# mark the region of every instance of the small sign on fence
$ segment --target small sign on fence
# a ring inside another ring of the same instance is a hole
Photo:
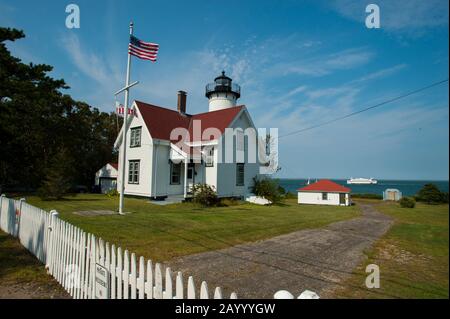
[[[101,265],[97,263],[96,262],[95,273],[95,298],[98,299],[108,299],[109,297],[109,273],[107,269]]]

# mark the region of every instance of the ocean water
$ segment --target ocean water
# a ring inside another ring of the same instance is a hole
[[[346,180],[338,179],[332,179],[334,182],[350,188],[354,194],[369,193],[382,195],[383,191],[388,188],[393,188],[398,189],[406,196],[415,195],[426,183],[434,183],[442,192],[449,192],[449,181],[445,181],[403,180],[378,180],[378,184],[370,185],[347,184]],[[288,191],[295,193],[297,189],[307,185],[307,179],[278,179],[280,185]],[[311,178],[311,183],[315,182],[315,179]]]

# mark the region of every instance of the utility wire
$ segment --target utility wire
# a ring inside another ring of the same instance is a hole
[[[448,77],[447,79],[428,85],[401,95],[384,101],[375,105],[365,108],[343,116],[334,119],[302,129],[295,131],[279,136],[281,138],[297,134],[316,128],[336,122],[350,117],[364,112],[378,107],[391,103],[426,90],[434,87],[440,85],[449,81]]]

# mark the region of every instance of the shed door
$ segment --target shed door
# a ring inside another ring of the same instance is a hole
[[[388,200],[390,200],[395,201],[395,192],[391,191],[389,191],[388,194]]]
[[[106,193],[110,191],[111,190],[116,189],[116,179],[108,178],[101,178],[100,181],[101,193]]]
[[[344,193],[340,193],[339,196],[339,201],[341,205],[345,205],[346,203],[346,194]]]

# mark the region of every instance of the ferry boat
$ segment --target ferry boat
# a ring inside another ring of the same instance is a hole
[[[372,178],[351,178],[347,180],[347,184],[377,184],[378,181]]]

